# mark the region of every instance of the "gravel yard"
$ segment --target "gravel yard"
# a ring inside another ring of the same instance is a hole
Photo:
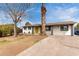
[[[42,36],[38,35],[32,36],[34,35],[30,36],[22,35],[23,36],[19,36],[15,38],[11,36],[12,37],[4,37],[0,38],[0,56],[15,56],[16,55],[25,49],[29,48],[30,47],[34,44],[41,40],[42,39],[48,36]]]

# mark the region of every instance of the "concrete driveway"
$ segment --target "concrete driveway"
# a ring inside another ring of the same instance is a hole
[[[37,43],[31,47],[18,54],[18,56],[77,56],[78,55],[79,57],[79,36],[50,36],[46,38]]]

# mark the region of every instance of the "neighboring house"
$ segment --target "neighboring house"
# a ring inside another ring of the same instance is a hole
[[[28,22],[24,25],[26,26],[23,26],[22,32],[24,33],[22,34],[32,34],[32,24]]]
[[[46,24],[46,34],[49,35],[69,35],[73,36],[74,34],[74,24],[77,22],[70,21],[66,21],[64,22],[50,23]],[[23,26],[23,30],[22,28],[23,33],[28,34],[32,34],[37,35],[41,34],[41,24],[35,24],[33,25],[28,22],[24,25],[26,26]]]

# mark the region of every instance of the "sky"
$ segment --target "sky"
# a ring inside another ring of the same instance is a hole
[[[77,3],[45,3],[45,6],[47,10],[46,15],[46,23],[58,22],[67,21],[72,21],[79,22],[79,4]],[[26,10],[26,13],[28,17],[23,18],[22,22],[17,24],[19,26],[24,26],[26,22],[29,22],[33,24],[40,24],[41,22],[41,3],[36,3],[38,4],[32,4],[34,5],[30,8]],[[7,13],[2,10],[6,10],[5,6],[3,5],[5,4],[0,4],[0,24],[6,24],[13,23],[12,19],[10,17],[6,17],[6,15],[9,15]]]

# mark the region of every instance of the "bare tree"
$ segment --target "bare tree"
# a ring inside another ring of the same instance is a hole
[[[26,16],[26,11],[25,13],[26,9],[27,9],[31,6],[30,5],[29,3],[10,3],[12,4],[8,3],[10,4],[5,4],[7,8],[8,11],[7,12],[12,19],[14,24],[14,37],[18,36],[17,35],[17,28],[16,30],[17,26],[17,23],[21,21],[24,16]]]
[[[41,17],[42,29],[42,35],[45,35],[46,34],[45,29],[46,22],[45,17],[46,13],[46,9],[44,5],[44,3],[42,3],[41,10]]]

